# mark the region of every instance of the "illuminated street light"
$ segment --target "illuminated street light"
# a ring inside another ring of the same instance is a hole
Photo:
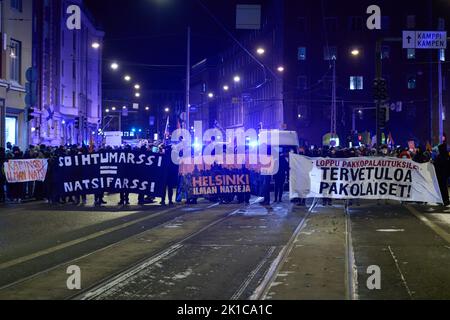
[[[141,88],[139,84],[137,84],[133,87],[137,90],[139,90]]]
[[[229,91],[229,86],[228,85],[224,85],[223,88],[224,91]]]
[[[257,52],[257,54],[261,56],[262,55],[264,55],[265,51],[265,49],[261,47],[259,47],[256,52]]]
[[[126,108],[127,110],[127,106],[123,106],[124,111]]]
[[[96,42],[93,42],[91,46],[93,49],[99,49],[100,47],[100,43]]]
[[[235,76],[233,79],[233,80],[235,83],[239,83],[241,80],[240,76]]]
[[[353,49],[351,52],[352,55],[355,56],[359,56],[360,52],[358,49]]]
[[[147,106],[145,109],[147,111],[151,110],[149,109],[151,108]]]
[[[108,109],[106,109],[105,112],[108,113],[111,111]]]
[[[135,95],[135,97],[139,98],[141,95],[139,92],[136,92]]]
[[[208,94],[209,99],[210,98],[214,98],[214,94],[211,92],[209,93]]]
[[[125,77],[124,75],[124,80],[128,82],[131,81],[131,76],[127,75]]]
[[[118,63],[115,62],[111,64],[111,69],[113,70],[117,70],[119,67]]]
[[[112,111],[116,111],[116,107],[112,107]]]
[[[282,66],[279,66],[277,69],[278,72],[283,73],[285,70],[286,69]]]
[[[166,107],[164,111],[167,113],[171,112],[170,111],[170,108]]]

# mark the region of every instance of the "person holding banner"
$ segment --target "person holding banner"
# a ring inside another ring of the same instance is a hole
[[[6,156],[5,149],[2,147],[0,147],[0,203],[6,201],[5,192],[6,177],[4,171],[4,164],[6,160]]]
[[[450,203],[449,199],[448,186],[449,171],[450,162],[449,155],[446,144],[441,144],[438,148],[438,155],[434,163],[435,168],[438,182],[441,193],[444,206],[448,206]]]
[[[275,202],[281,203],[282,201],[282,197],[284,192],[284,188],[286,180],[286,177],[289,171],[289,164],[287,160],[288,155],[284,152],[283,154],[280,154],[279,163],[279,168],[278,172],[274,175],[275,187]]]

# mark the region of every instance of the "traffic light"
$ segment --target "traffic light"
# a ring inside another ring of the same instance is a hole
[[[33,114],[35,110],[33,109],[35,108],[30,107],[26,109],[26,112],[27,122],[29,122],[33,120],[35,118]]]
[[[389,121],[389,115],[388,108],[384,106],[382,106],[379,108],[378,115],[378,125],[380,129],[385,129],[387,121]]]
[[[374,80],[373,88],[374,92],[374,100],[377,101],[385,101],[389,99],[387,87],[387,82],[385,79],[379,78]]]
[[[81,128],[80,127],[80,118],[76,118],[74,123],[74,127],[77,129]]]

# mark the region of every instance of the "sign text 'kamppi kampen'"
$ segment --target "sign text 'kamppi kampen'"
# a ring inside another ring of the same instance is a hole
[[[290,182],[291,198],[321,198],[344,199],[387,199],[403,201],[412,201],[436,203],[442,203],[442,200],[434,168],[431,163],[419,164],[409,160],[392,158],[372,157],[341,159],[319,158],[314,159],[296,155],[291,155],[290,160],[291,165]]]
[[[56,187],[55,194],[64,195],[95,194],[105,192],[116,193],[123,192],[154,195],[161,195],[165,178],[167,162],[171,158],[162,155],[150,153],[124,152],[113,151],[109,152],[82,155],[66,156],[57,158],[52,168],[52,180]]]

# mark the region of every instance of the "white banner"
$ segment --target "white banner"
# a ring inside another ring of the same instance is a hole
[[[431,163],[421,164],[405,159],[374,157],[367,157],[343,159],[321,158],[311,158],[290,154],[290,198],[321,198],[344,199],[384,199],[433,203],[443,203],[434,167]]]
[[[34,181],[44,181],[47,173],[48,167],[48,159],[30,159],[28,160],[10,160],[4,163],[4,169],[6,178],[9,183],[29,182]]]

